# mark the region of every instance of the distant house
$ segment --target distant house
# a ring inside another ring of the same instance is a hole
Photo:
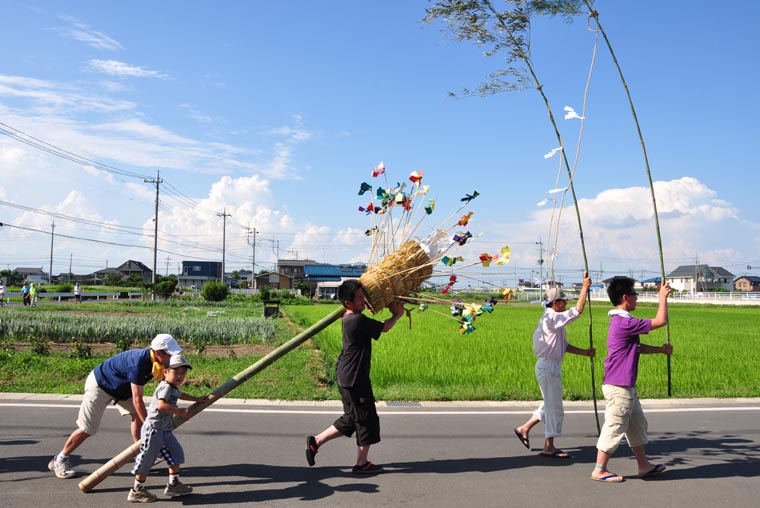
[[[144,264],[138,261],[128,260],[115,269],[126,278],[128,278],[132,275],[138,275],[144,282],[148,282],[152,281],[153,271]]]
[[[234,287],[247,288],[251,288],[252,274],[252,270],[237,270],[237,279]]]
[[[271,289],[292,289],[293,285],[293,280],[290,276],[273,272],[261,274],[256,276],[256,287],[259,289],[265,286]]]
[[[662,279],[661,277],[653,277],[642,281],[641,285],[645,288],[652,288],[656,289],[660,287]]]
[[[734,290],[739,291],[756,292],[760,291],[760,276],[749,276],[745,275],[741,276],[734,280]]]
[[[705,264],[700,264],[696,265],[681,265],[666,276],[672,288],[680,291],[695,292],[702,292],[711,291],[720,288],[730,292],[733,288],[733,283],[734,275],[728,271],[721,267],[711,267]]]
[[[20,277],[29,282],[33,282],[37,284],[46,283],[48,282],[48,275],[40,268],[18,267],[14,270]]]
[[[357,264],[343,264],[339,265],[321,264],[306,265],[304,268],[305,275],[304,280],[309,282],[311,294],[314,298],[321,299],[337,299],[337,288],[344,279],[358,278],[367,270],[367,265],[362,263]]]
[[[115,276],[122,280],[124,279],[123,275],[115,268],[110,267],[103,269],[97,271],[92,274],[94,281],[102,283],[107,277],[111,276]]]
[[[92,281],[92,283],[101,283],[110,275],[118,276],[121,280],[125,280],[131,276],[136,275],[144,282],[152,282],[153,271],[140,261],[128,260],[116,267],[110,267],[96,271],[88,276],[87,279]]]
[[[318,265],[316,261],[308,259],[297,260],[278,259],[277,268],[277,272],[291,278],[294,282],[302,280],[305,278],[305,267],[311,265]]]
[[[202,286],[211,281],[221,281],[222,277],[222,265],[221,261],[182,261],[182,273],[178,277],[178,284],[183,287],[188,288],[192,288],[200,290]]]

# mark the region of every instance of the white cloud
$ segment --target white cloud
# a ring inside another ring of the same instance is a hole
[[[113,76],[168,79],[169,77],[167,74],[156,71],[150,70],[137,66],[130,65],[116,60],[106,60],[92,59],[87,62],[87,69],[96,72],[107,74]]]
[[[63,15],[58,17],[73,26],[56,29],[62,35],[84,43],[91,47],[98,49],[112,51],[124,50],[124,48],[119,42],[107,35],[90,27],[76,18],[68,15]]]
[[[283,126],[271,130],[267,133],[286,137],[296,142],[306,141],[311,139],[312,135],[309,131],[296,127]]]
[[[186,115],[190,118],[200,123],[207,124],[215,124],[220,122],[220,118],[210,115],[202,113],[198,107],[194,105],[190,104],[180,104],[179,107],[186,112]]]
[[[674,180],[654,182],[666,270],[671,270],[682,264],[693,264],[697,255],[702,262],[725,266],[742,261],[741,250],[721,246],[736,245],[736,240],[754,229],[742,221],[735,208],[724,200],[718,199],[715,192],[700,181],[690,176]],[[579,199],[579,205],[589,266],[591,270],[604,269],[607,276],[618,270],[659,269],[659,257],[655,224],[650,189],[645,187],[609,188],[592,197]],[[556,225],[550,229],[552,210],[536,210],[528,222],[495,226],[496,231],[505,231],[508,238],[533,238],[544,241],[544,249],[556,249],[555,267],[578,268],[584,266],[575,210],[572,204],[554,212],[555,222],[560,216],[559,234],[555,243]],[[517,247],[513,252],[513,265],[525,267],[537,267],[538,247]],[[759,228],[754,228],[756,239]]]
[[[113,113],[133,110],[136,105],[132,101],[117,100],[101,97],[95,94],[89,94],[77,87],[58,82],[41,80],[24,77],[0,74],[0,97],[22,101],[28,101],[32,103],[31,109],[23,110],[19,116],[26,116],[30,114],[55,114],[62,113],[68,115],[84,112]]]

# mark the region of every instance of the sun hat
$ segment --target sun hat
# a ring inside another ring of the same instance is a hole
[[[151,341],[151,349],[155,351],[166,351],[172,355],[176,355],[182,353],[183,350],[172,336],[168,334],[159,334]]]
[[[183,366],[187,367],[189,369],[193,369],[189,364],[184,356],[180,354],[176,354],[171,357],[169,363],[168,368],[172,369],[176,369]]]
[[[556,300],[567,300],[566,294],[561,290],[557,288],[550,288],[546,294],[546,299],[545,306],[548,307]]]

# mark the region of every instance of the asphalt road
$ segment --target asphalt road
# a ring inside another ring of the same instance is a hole
[[[647,480],[635,477],[636,465],[626,444],[620,446],[609,467],[628,478],[621,484],[603,484],[589,480],[594,463],[596,427],[590,403],[567,403],[564,434],[556,443],[574,455],[570,460],[540,458],[543,426],[537,426],[531,438],[533,450],[524,449],[511,431],[530,415],[534,404],[516,403],[444,404],[425,403],[417,407],[379,404],[383,441],[372,448],[370,459],[386,468],[384,474],[359,478],[349,472],[355,458],[355,443],[349,439],[337,439],[320,449],[315,467],[307,467],[304,456],[304,436],[326,428],[341,411],[335,404],[279,404],[275,402],[222,400],[176,430],[188,458],[181,478],[196,489],[191,496],[169,500],[163,496],[166,468],[159,469],[148,478],[148,487],[160,497],[159,503],[229,507],[458,507],[614,507],[643,506],[670,507],[758,507],[760,503],[760,400],[699,400],[643,401],[650,428],[649,455],[669,468],[662,476]],[[124,506],[132,478],[128,464],[85,495],[78,487],[79,481],[129,445],[128,422],[112,410],[107,411],[100,433],[86,442],[72,457],[80,476],[71,480],[56,479],[46,466],[73,428],[79,397],[0,395],[0,506],[10,508]]]

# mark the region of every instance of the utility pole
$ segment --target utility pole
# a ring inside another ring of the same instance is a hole
[[[72,265],[73,255],[74,254],[70,253],[70,261],[69,270],[68,281],[70,284],[71,280],[72,270]]]
[[[543,243],[541,239],[540,238],[539,242],[535,242],[539,247],[539,257],[538,261],[539,267],[539,280],[540,284],[540,288],[543,283],[543,266],[544,260],[542,256],[543,256]]]
[[[222,267],[221,280],[222,284],[225,284],[225,257],[226,235],[226,218],[232,216],[226,213],[226,208],[224,208],[222,213],[217,213],[217,217],[218,216],[223,218],[223,237],[222,260]]]
[[[144,179],[144,183],[155,183],[156,189],[154,225],[154,238],[152,283],[153,289],[152,296],[152,300],[155,300],[156,294],[155,285],[156,287],[157,257],[157,245],[158,223],[159,193],[160,184],[163,181],[160,177],[160,173],[157,169],[157,178]]]
[[[52,280],[53,258],[53,249],[54,231],[55,227],[54,220],[51,226],[51,236],[50,259],[50,265],[49,270],[50,268],[48,279],[48,285],[52,284]]]
[[[169,266],[170,258],[171,257],[167,256],[166,261],[166,274],[168,277],[169,273]]]
[[[248,236],[247,242],[252,246],[252,271],[251,278],[252,276],[251,287],[252,291],[255,293],[256,288],[255,267],[256,234],[258,233],[257,229],[249,227],[245,228]],[[250,240],[252,236],[252,241]]]

